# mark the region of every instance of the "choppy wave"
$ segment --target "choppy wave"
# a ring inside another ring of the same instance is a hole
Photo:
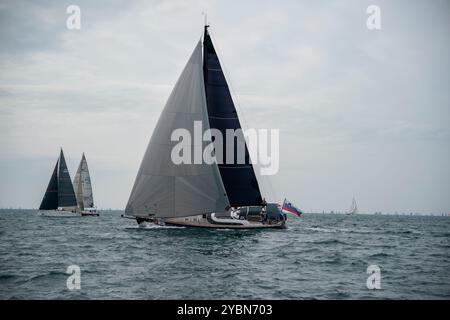
[[[448,277],[450,237],[450,219],[395,217],[384,216],[342,217],[318,214],[305,215],[300,219],[288,219],[288,230],[276,231],[210,230],[151,225],[141,229],[133,220],[120,219],[121,212],[112,212],[97,219],[64,219],[40,217],[33,211],[2,211],[1,215],[0,248],[0,299],[223,299],[236,298],[259,299],[263,298],[286,299],[367,299],[450,298],[450,281]],[[367,267],[374,263],[380,264],[383,290],[373,291],[366,289]],[[67,289],[66,282],[69,276],[66,272],[68,265],[78,265],[81,270],[81,290],[75,293]]]
[[[5,274],[0,274],[0,282],[6,280],[17,279],[18,277],[17,275],[4,273]]]
[[[33,275],[29,277],[25,280],[26,282],[31,281],[37,280],[42,278],[55,277],[62,277],[60,276],[66,277],[67,275],[65,272],[61,271],[50,271],[48,272],[42,273],[35,275]]]

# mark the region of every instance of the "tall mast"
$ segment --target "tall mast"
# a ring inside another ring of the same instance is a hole
[[[204,25],[207,26],[207,12],[205,11],[206,12],[202,12],[202,14],[204,17]]]

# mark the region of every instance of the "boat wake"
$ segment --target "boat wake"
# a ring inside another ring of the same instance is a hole
[[[214,231],[221,232],[237,232],[235,231],[242,232],[248,232],[253,230],[249,229],[239,229],[223,228],[216,228],[218,229],[214,229]]]
[[[124,229],[129,230],[149,230],[168,229],[184,229],[187,227],[179,226],[172,226],[162,225],[158,225],[151,223],[147,223],[145,224],[140,224],[134,227],[127,227]]]
[[[339,232],[335,229],[330,229],[318,227],[310,227],[308,228],[304,228],[307,230],[318,232],[333,233]]]

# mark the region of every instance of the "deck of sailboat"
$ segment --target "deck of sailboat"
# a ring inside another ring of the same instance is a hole
[[[57,210],[39,210],[38,213],[39,216],[46,217],[79,217],[80,215],[79,213],[75,211]]]

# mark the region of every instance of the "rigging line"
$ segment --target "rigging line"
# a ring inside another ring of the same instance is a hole
[[[207,23],[207,10],[203,11],[201,13],[204,17],[204,24],[206,27]]]

